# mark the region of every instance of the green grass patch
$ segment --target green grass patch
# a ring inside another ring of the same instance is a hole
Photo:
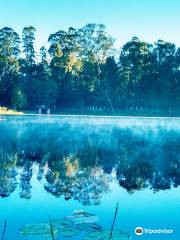
[[[24,112],[19,112],[15,110],[6,108],[7,107],[0,107],[0,114],[4,114],[7,115],[5,114],[12,115],[22,115],[23,113]]]

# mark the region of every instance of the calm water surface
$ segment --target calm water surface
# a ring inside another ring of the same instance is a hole
[[[114,228],[130,233],[132,239],[147,239],[180,240],[180,234],[180,120],[165,118],[135,118],[62,116],[64,117],[28,116],[0,116],[0,236],[3,231],[4,221],[8,221],[4,238],[8,240],[25,239],[45,239],[38,236],[23,236],[19,230],[23,225],[43,223],[49,219],[62,218],[72,215],[75,210],[83,210],[98,217],[98,223],[104,228],[111,228],[117,202],[119,202],[119,208]],[[173,229],[173,234],[162,235],[158,234],[154,235],[146,234],[142,236],[135,236],[134,229],[139,226],[151,229]],[[60,237],[57,239],[80,239],[80,237],[64,238]]]

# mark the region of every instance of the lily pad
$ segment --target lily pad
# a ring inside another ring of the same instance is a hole
[[[58,229],[59,230],[69,227],[73,227],[71,226],[75,224],[74,223],[67,219],[61,218],[63,219],[51,219],[50,221],[52,226]],[[49,222],[44,223],[47,224],[49,224]]]
[[[75,211],[72,216],[69,216],[65,218],[69,220],[70,220],[74,223],[76,224],[89,223],[94,223],[98,221],[100,219],[95,215],[91,214],[82,210],[77,210],[79,211]]]
[[[60,235],[64,237],[73,237],[79,235],[81,233],[80,229],[74,228],[70,229],[64,229],[63,231],[59,232]]]
[[[102,228],[99,224],[93,223],[80,223],[82,224],[77,224],[77,228],[78,228],[82,231],[88,232],[91,231],[96,230],[100,230]]]
[[[40,224],[24,225],[20,230],[21,234],[25,235],[23,236],[36,235],[41,235],[45,236],[47,235],[51,236],[51,227],[52,226],[55,237],[59,235],[63,236],[64,237],[72,237],[78,235],[81,231],[81,229],[77,227],[74,223],[69,220],[65,219],[51,219],[51,225],[50,227],[50,223],[48,222],[47,222]]]
[[[20,230],[20,233],[25,236],[31,236],[38,237],[39,240],[42,238],[43,240],[48,239],[52,239],[52,230],[53,228],[53,233],[56,240],[61,236],[62,237],[70,237],[79,236],[83,234],[84,235],[83,240],[109,240],[109,238],[111,230],[109,229],[102,229],[102,227],[96,223],[97,219],[95,215],[85,212],[81,210],[82,211],[77,211],[71,216],[65,218],[59,219],[52,219],[43,223],[38,224],[26,225],[22,226]],[[128,233],[122,232],[114,229],[111,240],[130,240],[130,237]]]
[[[86,234],[84,238],[82,239],[85,240],[109,240],[111,230],[109,229],[100,229],[102,230],[92,231]],[[114,230],[112,236],[111,240],[130,240],[130,237],[128,233],[123,232],[116,230]]]
[[[67,219],[52,219],[51,222],[52,226],[56,228],[57,230],[58,228],[58,233],[64,237],[71,237],[75,236],[79,234],[81,230],[78,228],[77,227],[73,222]]]
[[[73,212],[73,216],[77,218],[86,217],[94,216],[94,214],[89,213],[83,210],[76,210]]]
[[[51,235],[51,228],[49,224],[47,223],[43,223],[45,224],[37,224],[25,225],[21,227],[20,232],[22,234],[26,236],[31,235]],[[58,229],[53,226],[53,229],[54,235],[58,234]]]

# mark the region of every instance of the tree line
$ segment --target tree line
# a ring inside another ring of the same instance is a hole
[[[36,29],[31,26],[23,28],[22,38],[12,28],[6,27],[0,29],[0,106],[24,110],[32,110],[41,105],[45,105],[49,107],[53,110],[69,109],[73,108],[79,111],[90,111],[95,108],[105,111],[109,111],[113,113],[120,111],[161,112],[171,114],[176,113],[180,113],[180,48],[178,48],[172,43],[159,40],[153,44],[142,41],[138,38],[134,37],[119,50],[114,48],[114,38],[107,33],[106,28],[103,24],[88,24],[78,30],[71,27],[66,31],[61,30],[50,35],[48,39],[49,48],[41,47],[38,58],[34,46]]]

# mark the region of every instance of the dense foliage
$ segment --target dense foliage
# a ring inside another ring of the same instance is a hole
[[[49,46],[48,50],[42,45],[38,58],[34,46],[36,29],[32,26],[23,28],[22,39],[13,29],[6,27],[0,29],[0,106],[11,107],[18,109],[31,110],[35,109],[40,105],[44,105],[49,106],[52,110],[75,109],[78,111],[92,111],[97,108],[99,111],[115,113],[119,111],[126,111],[131,112],[135,111],[144,112],[162,112],[170,115],[180,113],[180,48],[177,49],[173,43],[166,42],[159,40],[153,45],[142,41],[136,37],[134,37],[122,47],[120,51],[114,50],[114,39],[107,33],[104,25],[100,24],[89,24],[79,29],[69,28],[67,32],[61,30],[49,36],[48,40]]]

